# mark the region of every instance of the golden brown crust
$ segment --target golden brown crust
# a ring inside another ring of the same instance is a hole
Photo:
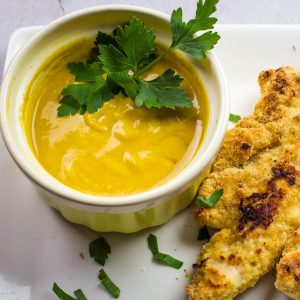
[[[200,196],[208,197],[217,189],[223,188],[224,192],[221,199],[214,208],[198,207],[195,214],[197,220],[202,224],[221,229],[204,248],[198,259],[199,268],[195,272],[192,282],[187,288],[190,300],[231,299],[248,288],[254,285],[258,279],[272,268],[278,260],[287,240],[296,228],[300,226],[300,202],[298,198],[300,190],[300,74],[297,70],[288,67],[262,72],[259,77],[262,95],[252,116],[243,119],[232,129],[227,132],[223,145],[217,157],[213,171],[203,183],[199,191]],[[205,264],[200,263],[205,259]]]
[[[271,165],[272,155],[277,156],[279,160],[292,159],[293,155],[289,153],[288,148],[292,141],[297,139],[297,135],[300,131],[300,109],[299,105],[300,83],[300,73],[291,67],[287,67],[276,70],[271,70],[262,72],[259,77],[259,82],[261,86],[262,96],[256,107],[252,116],[244,118],[237,123],[236,127],[228,131],[226,135],[222,146],[214,164],[213,172],[203,184],[199,190],[199,194],[206,197],[213,193],[217,187],[224,187],[224,195],[216,207],[212,208],[201,208],[196,211],[196,219],[201,223],[216,228],[225,228],[237,222],[237,217],[234,212],[239,204],[239,199],[236,194],[248,196],[253,192],[254,179],[260,180],[260,186],[268,176],[266,168]],[[269,162],[265,162],[262,166],[252,168],[251,162],[254,164],[261,156],[270,157]]]
[[[270,173],[270,180],[266,180],[265,185],[265,191],[267,190],[267,196],[260,197],[257,195],[265,195],[265,192],[254,196],[262,200],[262,202],[269,210],[269,204],[276,204],[275,209],[267,211],[268,215],[252,213],[243,223],[243,227],[233,226],[230,228],[223,229],[216,233],[205,246],[197,261],[198,267],[194,275],[192,283],[187,288],[191,300],[231,299],[248,288],[254,285],[259,278],[273,268],[278,260],[287,240],[297,226],[300,226],[300,203],[297,198],[300,191],[300,178],[299,173],[293,166],[287,165],[283,166],[278,162]],[[300,154],[299,159],[294,161],[295,165],[300,166]],[[300,147],[300,141],[295,146],[294,150]],[[274,174],[278,175],[274,184]],[[278,191],[283,191],[282,194],[277,195]]]
[[[280,137],[280,129],[277,124],[271,124],[266,126],[249,117],[241,120],[236,127],[228,131],[224,140],[223,145],[214,164],[214,171],[218,172],[227,168],[234,167],[242,167],[244,163],[248,161],[249,159],[260,151],[269,147],[277,144]],[[258,137],[259,132],[259,139]]]
[[[232,299],[238,294],[253,286],[260,277],[269,271],[270,267],[275,265],[281,252],[288,235],[291,231],[290,226],[283,227],[284,231],[282,235],[277,225],[270,225],[266,231],[262,230],[254,230],[245,238],[234,229],[224,229],[215,234],[209,243],[204,247],[203,251],[198,260],[199,267],[195,272],[192,283],[186,287],[191,300],[215,300]],[[200,265],[202,260],[206,260],[206,264]],[[282,239],[277,239],[280,233]]]
[[[285,67],[275,70],[270,70],[261,72],[258,81],[260,85],[262,94],[261,98],[256,106],[253,114],[249,117],[244,118],[237,123],[236,127],[228,131],[226,135],[221,149],[214,164],[214,170],[219,171],[229,167],[237,167],[241,166],[246,162],[254,155],[267,148],[278,144],[283,130],[282,118],[288,117],[288,109],[291,105],[295,95],[299,95],[300,85],[300,73],[295,69],[291,67]],[[241,147],[241,143],[246,143],[250,146],[248,151],[244,151]]]
[[[285,115],[286,109],[284,108],[291,106],[292,100],[294,99],[295,95],[299,95],[299,72],[295,69],[291,67],[283,67],[276,70],[271,70],[262,72],[259,77],[258,81],[261,87],[262,97],[256,106],[253,116],[255,119],[262,123],[266,123],[283,118]],[[269,71],[268,78],[265,78],[265,73]]]
[[[300,229],[297,229],[289,240],[282,254],[282,257],[280,261],[276,266],[277,274],[276,278],[275,287],[279,290],[283,292],[291,298],[296,300],[300,300]]]

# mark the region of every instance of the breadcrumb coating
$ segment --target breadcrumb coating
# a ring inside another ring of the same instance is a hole
[[[283,292],[287,295],[292,299],[299,300],[300,298],[300,229],[298,228],[293,234],[289,240],[282,254],[282,257],[276,267],[277,273],[275,284],[275,287],[279,290]]]
[[[193,277],[192,282],[187,288],[190,300],[231,299],[256,283],[258,279],[274,267],[280,256],[288,239],[300,225],[300,107],[300,74],[296,69],[289,67],[284,67],[277,70],[264,71],[258,76],[262,95],[252,116],[243,119],[237,123],[236,127],[228,131],[225,137],[223,145],[216,159],[213,171],[200,187],[199,194],[204,197],[209,197],[215,190],[223,188],[224,192],[220,200],[214,208],[197,207],[195,215],[200,224],[220,229],[204,247],[197,260],[197,268]]]
[[[238,209],[240,198],[248,196],[256,190],[254,189],[262,190],[269,175],[264,170],[269,170],[273,165],[272,158],[258,167],[254,166],[261,161],[260,157],[269,156],[279,155],[278,160],[282,160],[289,159],[289,148],[293,146],[293,142],[298,140],[300,136],[300,72],[293,68],[289,67],[285,67],[277,70],[271,70],[262,72],[259,76],[259,82],[262,93],[261,99],[256,106],[252,116],[244,118],[237,123],[236,127],[228,131],[226,135],[222,146],[214,164],[213,171],[200,187],[199,194],[205,197],[209,197],[216,189],[224,188],[224,193],[222,199],[214,208],[198,208],[196,212],[196,219],[201,223],[217,229],[230,227],[237,223],[239,218],[239,213]],[[242,145],[249,145],[246,147]]]

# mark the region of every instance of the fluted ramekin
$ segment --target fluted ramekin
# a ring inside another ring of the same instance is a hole
[[[78,11],[60,18],[45,27],[30,40],[15,56],[4,75],[1,92],[0,121],[2,134],[7,148],[17,165],[42,193],[49,205],[60,211],[65,218],[72,222],[85,225],[97,231],[135,232],[144,228],[164,223],[190,203],[195,195],[199,184],[207,174],[215,156],[222,142],[227,126],[229,114],[229,98],[227,85],[221,65],[214,54],[210,52],[207,59],[201,61],[191,60],[203,81],[208,94],[210,110],[210,114],[207,131],[201,147],[190,163],[174,178],[163,185],[144,192],[131,195],[117,196],[96,196],[83,193],[66,186],[49,174],[41,165],[32,151],[28,143],[20,115],[24,94],[30,81],[43,62],[57,49],[80,37],[95,36],[98,30],[111,31],[116,25],[126,23],[134,16],[138,17],[155,30],[159,41],[170,41],[170,17],[163,13],[145,8],[126,5],[110,5],[94,7]]]

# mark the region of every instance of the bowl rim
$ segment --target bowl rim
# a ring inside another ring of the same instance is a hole
[[[0,127],[4,141],[9,152],[16,163],[23,172],[36,184],[51,193],[68,201],[91,206],[103,207],[126,206],[138,205],[147,202],[165,198],[180,192],[188,182],[194,181],[199,176],[201,171],[205,169],[215,156],[221,144],[227,128],[230,104],[229,91],[223,69],[218,59],[212,51],[208,52],[208,57],[211,62],[218,82],[220,86],[220,111],[216,128],[210,141],[199,159],[196,159],[184,169],[186,172],[181,172],[169,181],[164,184],[149,190],[134,194],[106,196],[89,194],[78,191],[64,184],[49,173],[48,174],[53,177],[58,184],[54,186],[49,184],[46,180],[31,168],[30,164],[22,155],[10,132],[8,119],[7,106],[7,102],[10,84],[13,80],[13,76],[17,66],[22,57],[23,53],[27,51],[36,43],[46,35],[70,20],[81,17],[88,14],[109,11],[121,11],[146,14],[164,21],[170,22],[170,16],[162,12],[152,9],[139,6],[114,4],[112,5],[105,5],[95,6],[79,10],[66,15],[59,18],[47,25],[31,38],[13,58],[4,74],[0,97],[1,101],[0,106]]]

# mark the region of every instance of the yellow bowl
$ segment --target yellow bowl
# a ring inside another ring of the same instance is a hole
[[[210,115],[207,131],[201,147],[189,165],[173,179],[163,185],[141,193],[123,196],[96,196],[83,193],[64,185],[48,173],[39,163],[28,144],[20,116],[20,112],[26,88],[33,76],[41,65],[54,51],[75,40],[82,37],[93,37],[99,30],[110,31],[117,25],[125,23],[135,16],[154,29],[159,40],[165,42],[170,42],[170,29],[169,16],[160,12],[149,9],[125,5],[111,5],[88,8],[65,16],[48,25],[32,38],[18,53],[14,58],[4,76],[1,93],[0,120],[1,129],[6,146],[12,157],[20,168],[42,193],[48,204],[61,212],[64,217],[72,222],[85,225],[97,231],[134,232],[152,226],[162,224],[188,205],[194,197],[198,187],[209,171],[212,162],[221,144],[226,130],[229,114],[229,99],[227,86],[221,66],[214,54],[210,52],[207,59],[199,61],[191,60],[200,76],[208,93],[210,109]]]

